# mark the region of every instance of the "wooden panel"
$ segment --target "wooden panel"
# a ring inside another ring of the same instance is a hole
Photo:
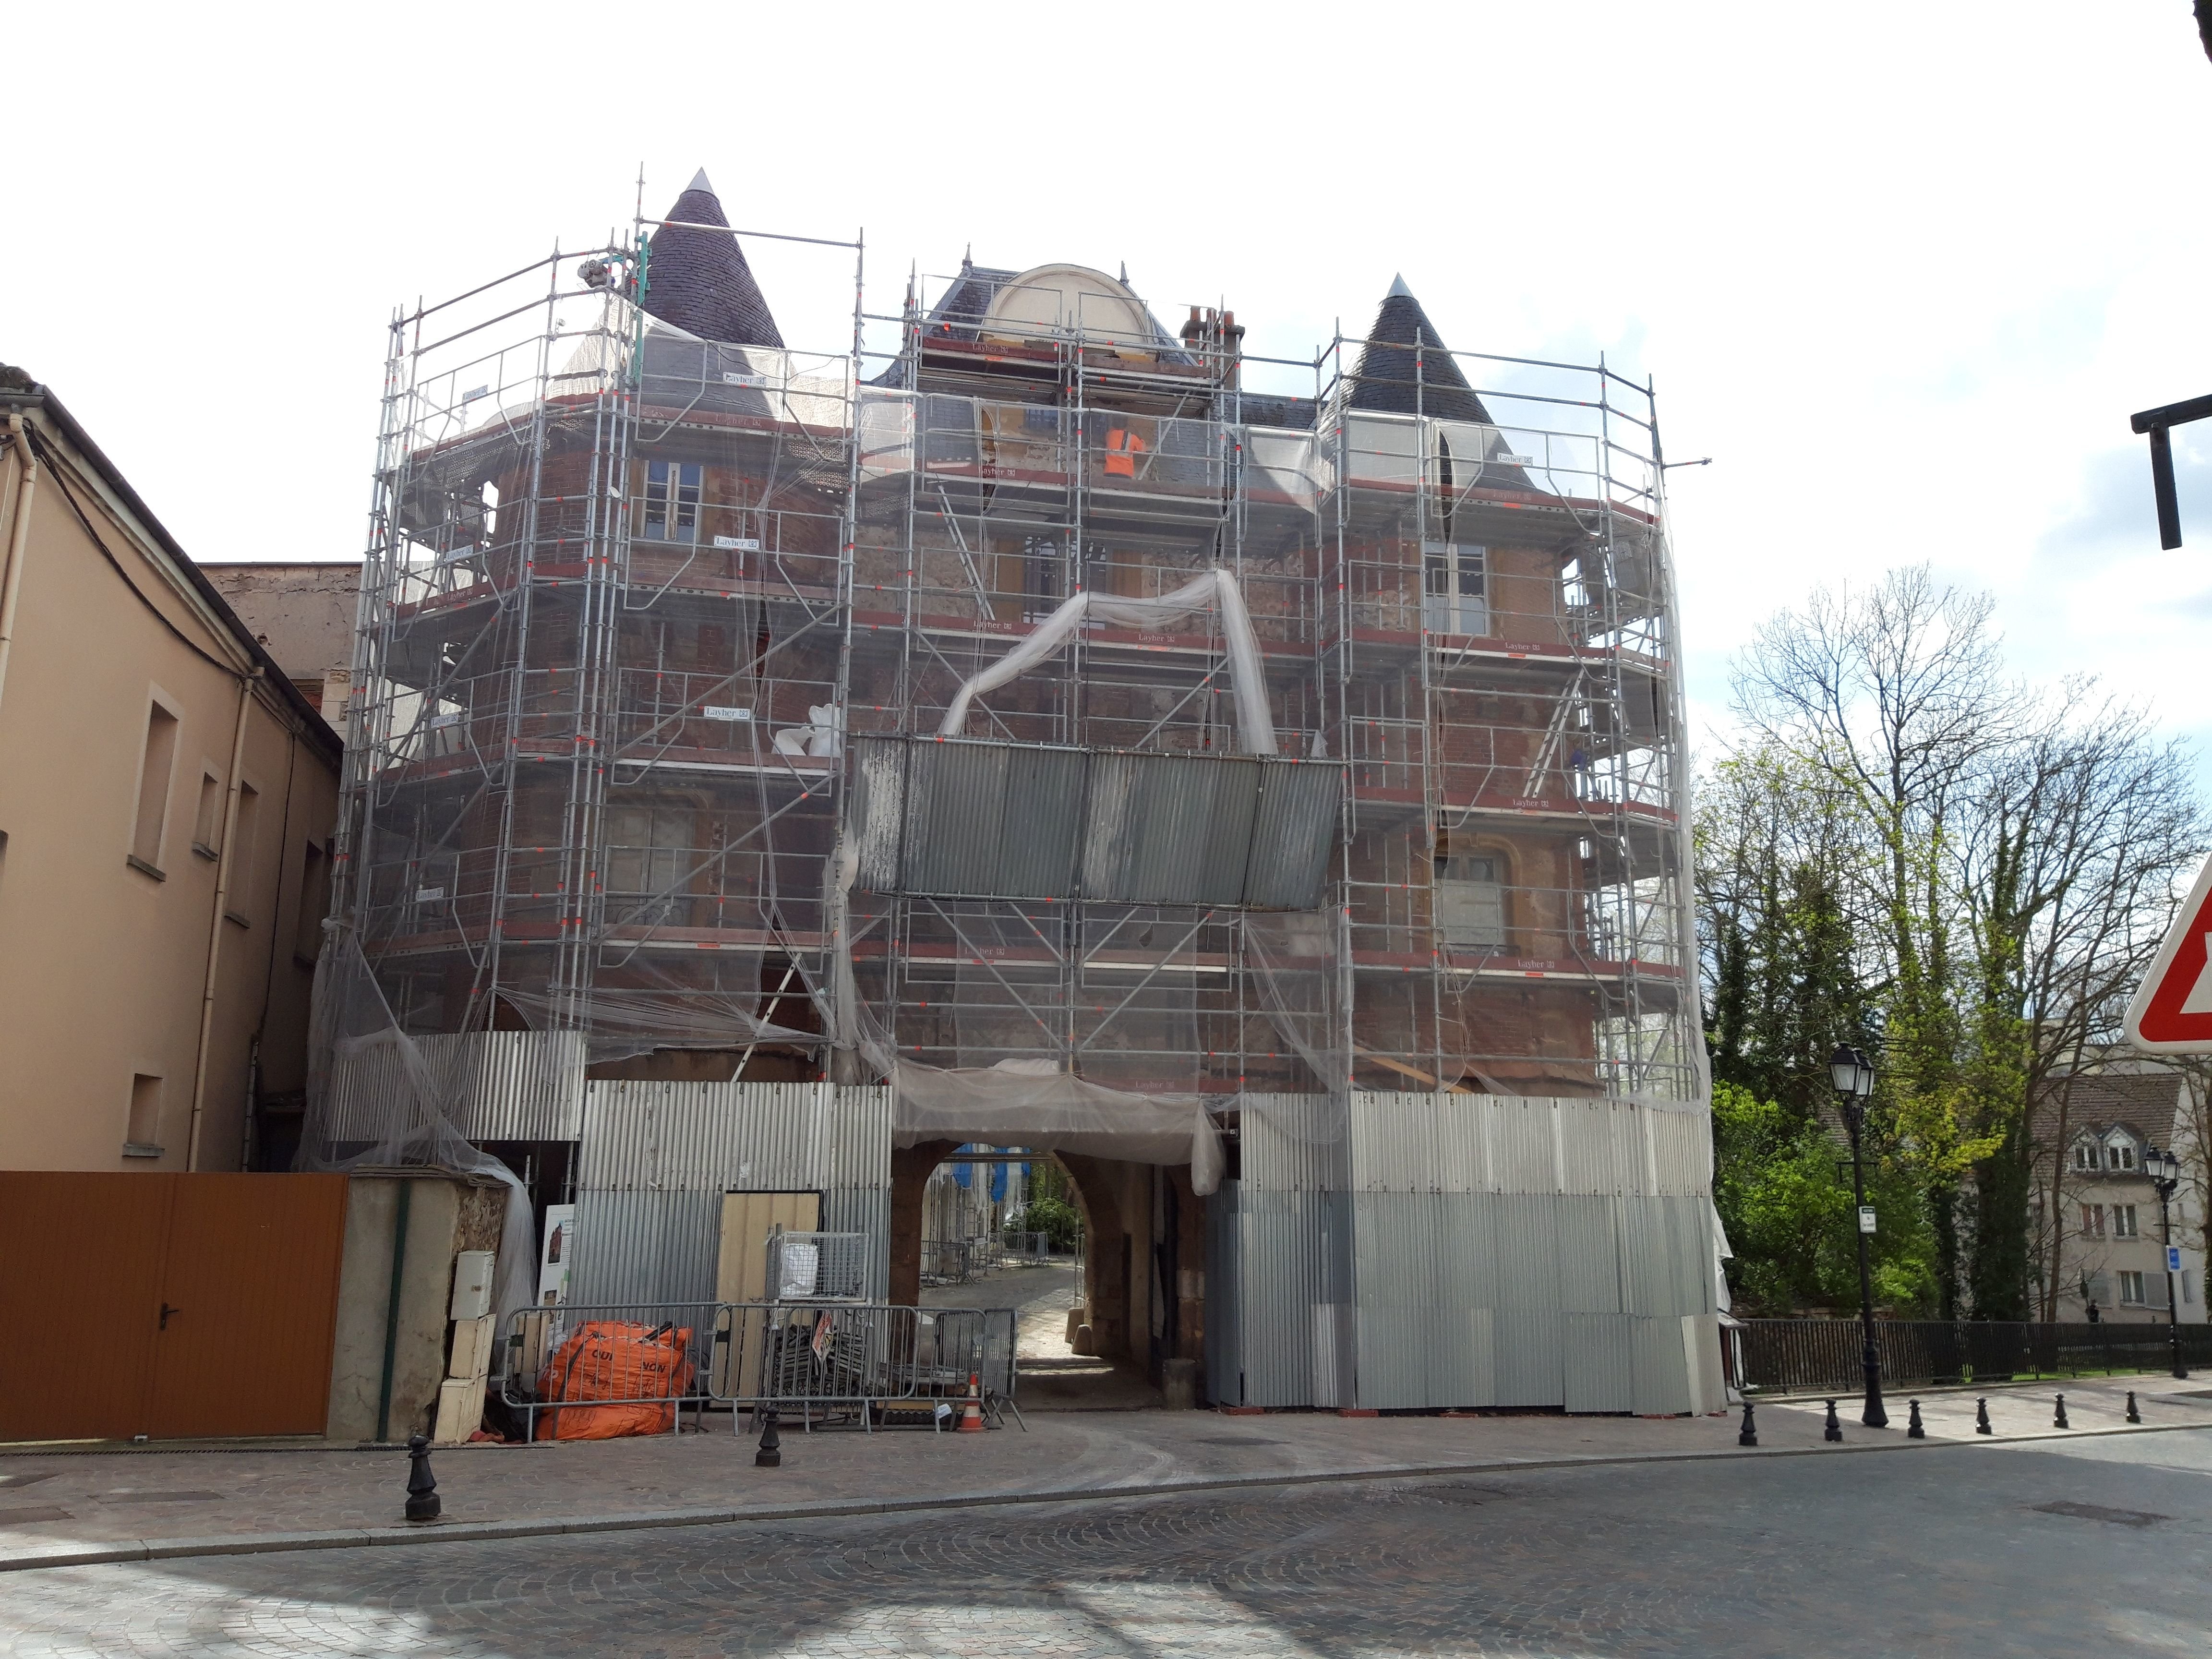
[[[819,1231],[820,1194],[812,1191],[725,1193],[721,1212],[716,1296],[722,1302],[757,1303],[766,1299],[766,1243],[779,1224],[787,1233]]]
[[[209,1436],[320,1434],[325,1425],[347,1191],[347,1178],[339,1175],[197,1174],[179,1177],[161,1300],[173,1310],[157,1340],[149,1431],[157,1438]]]
[[[726,1192],[721,1210],[716,1291],[718,1302],[757,1303],[767,1300],[766,1243],[780,1224],[784,1232],[818,1231],[821,1194],[813,1191]],[[740,1332],[726,1332],[716,1348],[714,1382],[719,1392],[730,1393],[738,1380],[757,1376],[761,1360],[763,1328],[757,1317],[744,1322]]]
[[[163,1246],[179,1175],[169,1174],[0,1171],[0,1329],[7,1333],[9,1354],[0,1367],[0,1440],[126,1437],[148,1430],[149,1385],[158,1325]]]

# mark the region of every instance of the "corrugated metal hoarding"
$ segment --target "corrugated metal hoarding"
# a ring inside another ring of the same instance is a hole
[[[334,1141],[374,1142],[392,1139],[425,1117],[426,1106],[443,1111],[455,1130],[471,1140],[576,1139],[580,1131],[585,1084],[586,1041],[581,1032],[522,1030],[427,1036],[411,1040],[435,1101],[420,1103],[397,1044],[380,1042],[339,1051],[333,1058],[327,1135]]]
[[[732,1190],[821,1192],[824,1231],[866,1232],[872,1241],[869,1295],[880,1297],[887,1287],[890,1169],[890,1091],[820,1084],[611,1082],[589,1085],[580,1152],[576,1249],[570,1299],[578,1304],[714,1300],[722,1194]]]
[[[1343,774],[1340,765],[1277,757],[1100,750],[958,739],[877,737],[855,738],[851,823],[863,890],[978,898],[1087,899],[1108,902],[1315,908],[1323,898]]]
[[[1721,1401],[1712,1291],[1709,1120],[1705,1114],[1604,1099],[1358,1092],[1349,1098],[1341,1141],[1312,1131],[1331,1121],[1316,1099],[1257,1097],[1241,1119],[1242,1182],[1212,1240],[1227,1301],[1216,1394],[1230,1398],[1231,1377],[1248,1403],[1415,1408],[1531,1406],[1661,1413],[1716,1408]],[[1349,1246],[1340,1274],[1317,1270],[1342,1238]]]

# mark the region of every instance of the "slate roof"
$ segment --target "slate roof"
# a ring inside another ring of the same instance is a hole
[[[650,237],[646,312],[702,339],[735,344],[781,348],[785,343],[735,236],[665,226]],[[688,224],[726,226],[729,222],[702,167],[666,213],[666,219]]]
[[[1401,276],[1395,278],[1378,312],[1355,371],[1356,381],[1349,403],[1352,408],[1402,414],[1422,413],[1436,418],[1494,424],[1416,298]],[[1416,348],[1427,348],[1419,359],[1417,386]]]
[[[2066,1112],[2069,1139],[2085,1131],[2100,1132],[2118,1126],[2128,1127],[2160,1146],[2172,1142],[2181,1105],[2181,1076],[2173,1071],[2148,1071],[2140,1073],[2088,1073],[2054,1078],[2039,1095],[2030,1121],[2031,1137],[2040,1150],[2048,1150],[2057,1136],[2060,1092],[2070,1080]]]

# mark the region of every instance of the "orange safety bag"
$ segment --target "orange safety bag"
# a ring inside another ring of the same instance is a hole
[[[561,1345],[540,1374],[541,1410],[535,1437],[539,1439],[592,1440],[669,1431],[674,1425],[675,1401],[687,1392],[694,1368],[687,1358],[692,1331],[669,1324],[651,1328],[637,1322],[594,1321],[582,1323]]]

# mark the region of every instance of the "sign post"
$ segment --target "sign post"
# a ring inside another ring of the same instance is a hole
[[[2212,859],[2208,859],[2128,1010],[2124,1027],[2127,1037],[2139,1048],[2154,1053],[2212,1053]]]

